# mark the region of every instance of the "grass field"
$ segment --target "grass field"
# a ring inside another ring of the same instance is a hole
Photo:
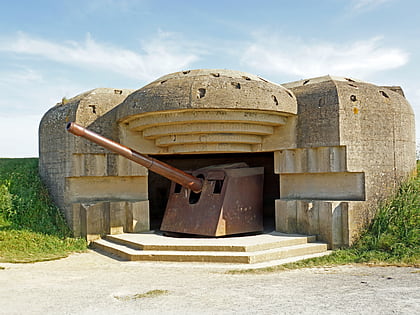
[[[38,175],[38,159],[0,159],[0,262],[32,262],[62,258],[73,252],[86,250],[88,244],[82,239],[71,238],[71,233],[58,209],[53,205],[45,188],[42,184]],[[418,176],[403,184],[395,196],[381,205],[373,222],[360,238],[351,248],[334,251],[331,255],[303,261],[266,270],[270,271],[291,268],[352,263],[365,263],[411,265],[420,266],[420,176]],[[420,163],[418,163],[418,174],[420,174]]]
[[[42,184],[38,175],[38,158],[30,159],[0,159],[0,262],[32,262],[56,259],[68,256],[72,252],[86,250],[87,246],[85,240],[72,238],[71,233],[58,209],[52,203],[46,189]]]

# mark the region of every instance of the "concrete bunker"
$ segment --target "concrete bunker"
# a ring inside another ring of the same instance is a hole
[[[390,195],[402,180],[415,170],[414,114],[398,87],[380,87],[355,80],[327,76],[279,85],[246,73],[224,70],[192,70],[167,75],[136,91],[121,90],[118,94],[112,89],[94,90],[72,99],[66,104],[59,104],[46,114],[40,124],[40,172],[58,206],[62,209],[75,234],[85,236],[90,241],[105,234],[146,231],[158,224],[161,212],[159,203],[167,188],[145,169],[98,146],[64,133],[67,121],[75,121],[93,130],[140,152],[171,162],[180,168],[191,169],[191,164],[199,166],[219,161],[236,161],[242,158],[250,163],[263,164],[270,176],[264,194],[266,227],[273,223],[276,231],[315,235],[333,247],[350,245],[360,230],[373,216],[378,201]],[[110,104],[105,111],[102,103]]]

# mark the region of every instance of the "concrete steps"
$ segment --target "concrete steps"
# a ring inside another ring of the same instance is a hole
[[[217,238],[178,238],[165,236],[154,233],[150,233],[110,235],[103,239],[96,240],[92,244],[94,248],[130,261],[160,261],[183,262],[193,262],[247,264],[253,264],[283,259],[293,257],[305,257],[309,255],[327,253],[327,244],[315,242],[315,236],[308,236],[271,232],[271,233],[249,236]]]

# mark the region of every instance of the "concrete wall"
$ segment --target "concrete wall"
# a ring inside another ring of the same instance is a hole
[[[275,214],[275,226],[278,231],[293,233],[314,234],[332,247],[349,246],[360,230],[373,216],[378,202],[392,194],[399,183],[415,169],[414,114],[399,87],[386,88],[354,80],[327,76],[279,85],[247,73],[225,70],[192,70],[167,75],[136,91],[105,89],[90,91],[52,109],[44,116],[40,126],[40,172],[55,201],[65,214],[75,234],[93,239],[105,234],[148,230],[150,226],[149,191],[156,198],[155,189],[160,190],[155,179],[150,180],[146,169],[75,136],[67,134],[64,129],[66,121],[75,121],[103,135],[147,154],[188,160],[187,154],[204,163],[222,157],[228,160],[246,158],[252,162],[252,154],[271,154],[264,162],[273,161],[269,185],[277,188],[277,193],[271,190],[267,197]]]
[[[374,216],[378,203],[391,195],[402,180],[406,179],[415,169],[415,144],[413,111],[401,92],[386,88],[347,78],[336,78],[328,76],[284,84],[296,95],[298,102],[298,150],[281,151],[278,171],[280,175],[280,187],[287,185],[287,189],[281,189],[280,199],[285,200],[278,203],[278,222],[282,221],[282,215],[288,221],[297,223],[288,227],[287,231],[305,232],[299,222],[307,222],[312,226],[318,226],[323,222],[331,222],[332,233],[320,234],[319,238],[327,241],[333,246],[339,246],[343,234],[345,240],[341,245],[347,245],[352,243],[360,231]],[[279,229],[286,229],[280,222]],[[321,219],[321,214],[328,216]],[[339,207],[335,206],[338,201]]]
[[[67,133],[65,127],[68,122],[74,121],[86,126],[94,124],[97,120],[123,101],[132,90],[126,90],[98,88],[81,94],[69,100],[57,104],[44,115],[39,125],[39,163],[40,175],[48,188],[53,200],[65,215],[67,221],[76,234],[80,236],[80,219],[69,200],[66,183],[68,177],[79,176],[83,173],[92,176],[99,174],[104,174],[104,161],[107,157],[105,150]]]

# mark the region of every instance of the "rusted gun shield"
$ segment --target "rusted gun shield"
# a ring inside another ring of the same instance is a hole
[[[194,171],[192,175],[203,180],[203,187],[201,193],[194,193],[189,189],[172,182],[169,198],[161,226],[161,231],[209,236],[220,236],[263,231],[263,193],[264,167],[249,168],[244,162],[235,164],[206,167]]]

